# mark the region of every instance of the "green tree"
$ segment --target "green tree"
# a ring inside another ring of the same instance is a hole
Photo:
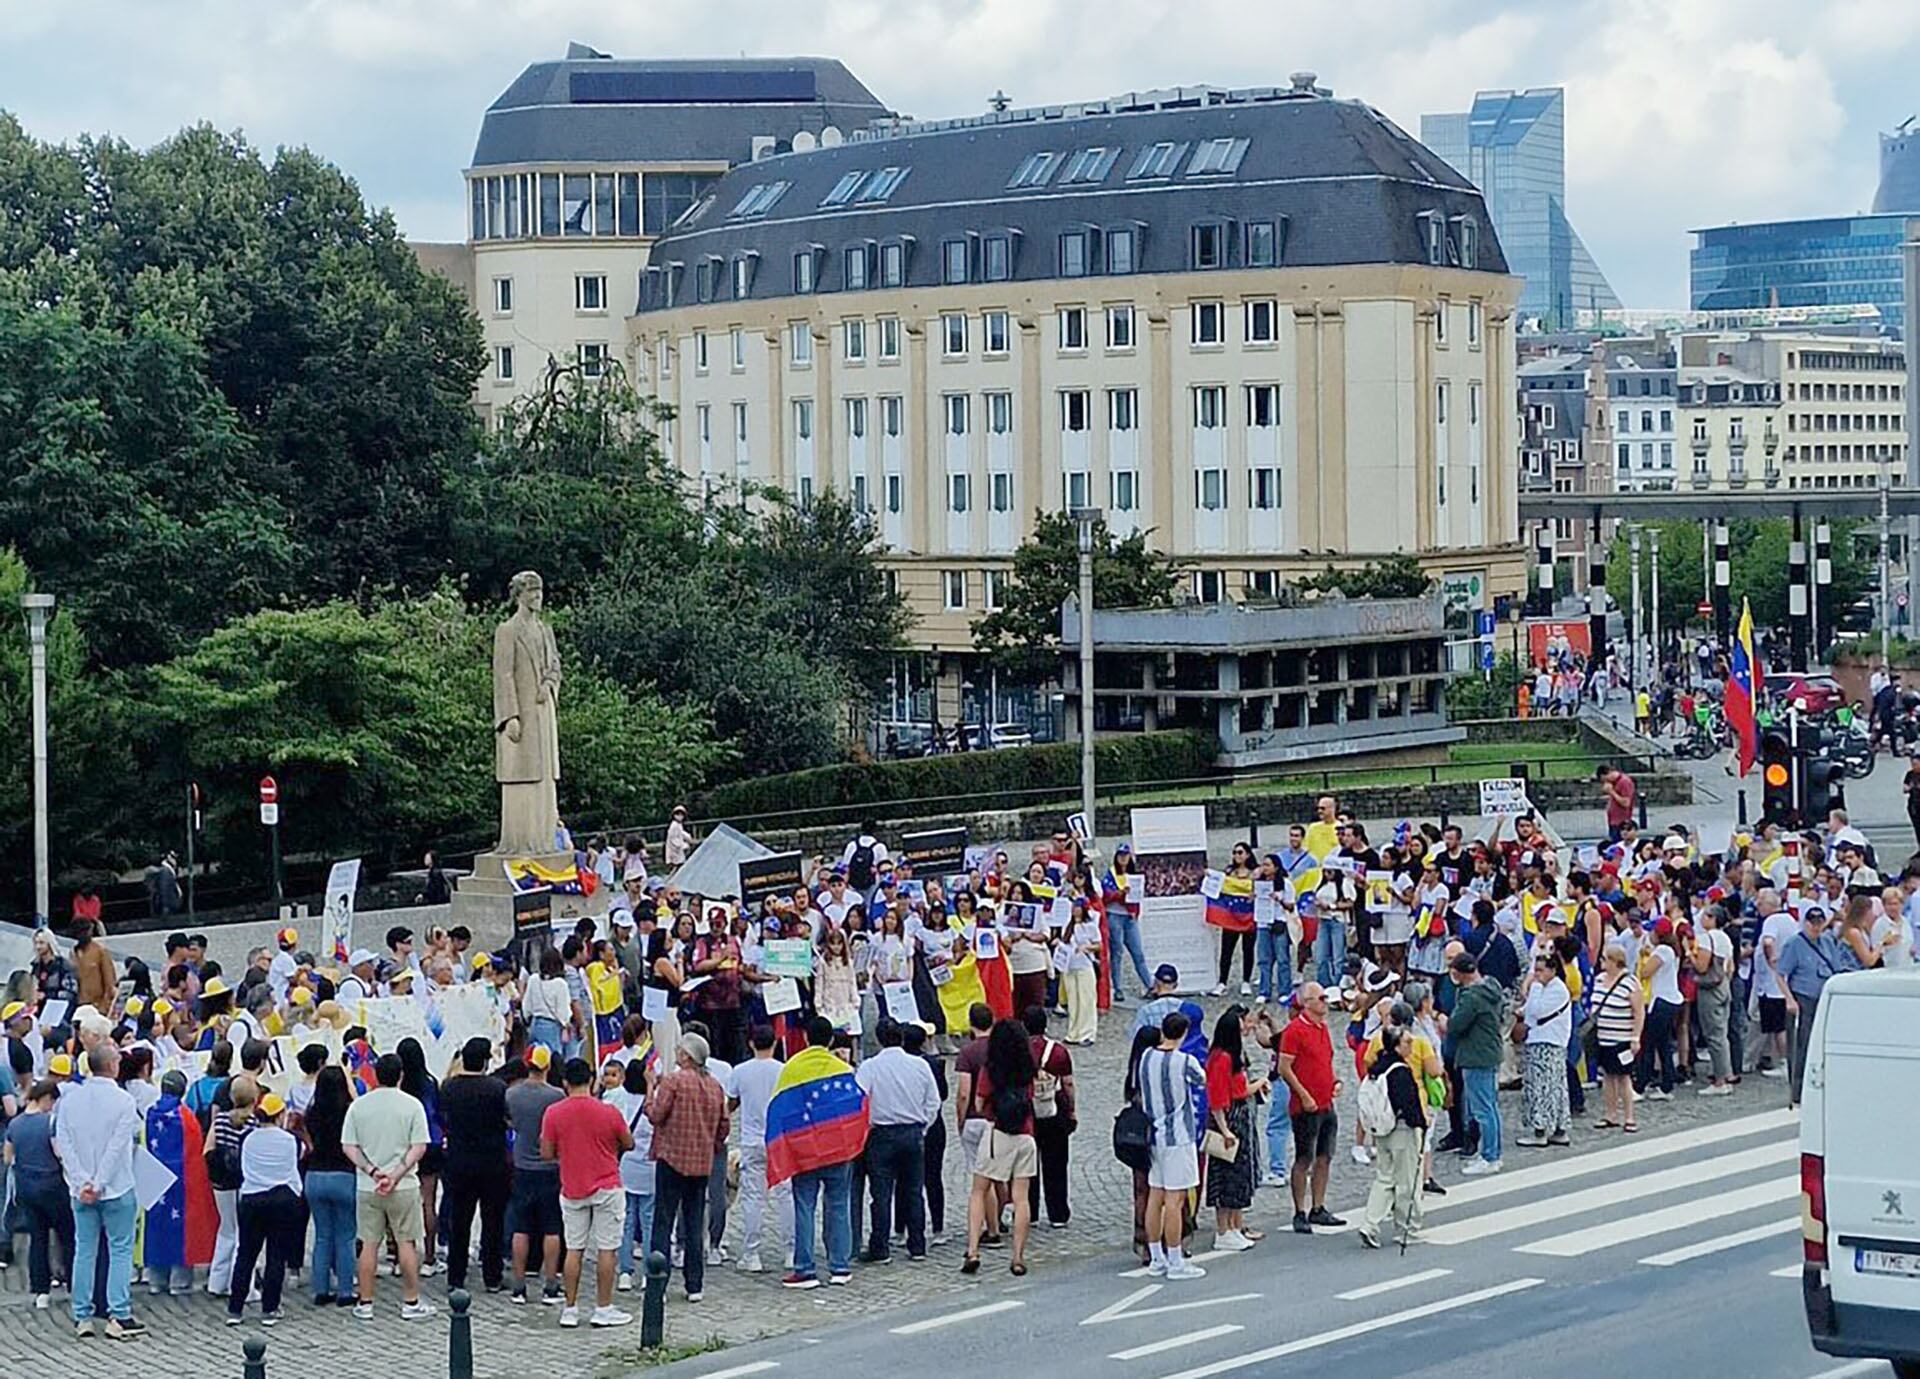
[[[1077,522],[1066,513],[1038,511],[1033,532],[1014,553],[1011,578],[1000,608],[972,624],[974,645],[1009,681],[1037,686],[1058,670],[1062,603],[1078,589],[1079,536]],[[1170,606],[1184,570],[1177,562],[1150,549],[1144,531],[1116,540],[1102,518],[1093,524],[1093,596],[1096,609]]]
[[[1410,598],[1423,596],[1433,588],[1434,582],[1414,555],[1401,553],[1375,560],[1353,569],[1338,569],[1330,564],[1320,573],[1300,581],[1297,587],[1305,592],[1340,593],[1349,598]]]

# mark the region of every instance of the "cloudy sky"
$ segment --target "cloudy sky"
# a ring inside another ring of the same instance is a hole
[[[624,0],[0,0],[0,104],[50,140],[106,131],[144,145],[196,120],[243,130],[260,145],[306,144],[343,166],[418,239],[462,235],[460,179],[484,108],[529,61],[559,57],[573,38],[620,56],[838,55],[895,109],[926,117],[974,113],[997,88],[1030,105],[1171,84],[1278,84],[1291,69],[1311,68],[1339,95],[1365,99],[1417,134],[1420,113],[1465,108],[1475,88],[1560,84],[1568,88],[1569,214],[1625,302],[1639,306],[1684,306],[1691,226],[1866,209],[1876,180],[1875,135],[1920,108],[1912,76],[1920,49],[1920,0],[1361,0],[1181,0]]]

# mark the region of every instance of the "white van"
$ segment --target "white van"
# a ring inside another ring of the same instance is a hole
[[[1889,1359],[1899,1379],[1920,1379],[1920,1008],[1920,968],[1843,974],[1827,982],[1815,1019],[1805,1068],[1801,1114],[1801,1172],[1803,1219],[1803,1294],[1813,1346],[1830,1355]]]

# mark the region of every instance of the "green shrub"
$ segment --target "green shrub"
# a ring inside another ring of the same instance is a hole
[[[730,783],[712,790],[699,800],[696,813],[706,818],[736,818],[837,807],[855,811],[907,801],[955,796],[968,796],[968,808],[1008,808],[1024,802],[1019,792],[1055,788],[1070,792],[1079,785],[1080,747],[1078,742],[887,761],[842,764]],[[1100,785],[1195,778],[1211,773],[1218,744],[1209,734],[1181,730],[1096,739],[1096,778]]]

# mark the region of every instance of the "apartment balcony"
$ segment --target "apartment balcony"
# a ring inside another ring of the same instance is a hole
[[[1691,441],[1692,453],[1697,457],[1703,457],[1708,453],[1711,443],[1709,438],[1704,436],[1694,436]]]
[[[1729,435],[1728,444],[1730,452],[1737,463],[1747,450],[1747,437],[1742,433]]]
[[[1748,475],[1743,463],[1741,463],[1739,453],[1736,452],[1735,461],[1729,470],[1728,481],[1729,487],[1736,489],[1745,489],[1748,484]]]
[[[1780,442],[1779,434],[1770,424],[1763,435],[1763,446],[1765,453],[1770,459],[1777,452]]]
[[[1711,475],[1705,466],[1697,464],[1694,468],[1691,477],[1691,486],[1697,490],[1704,490],[1710,487]]]

